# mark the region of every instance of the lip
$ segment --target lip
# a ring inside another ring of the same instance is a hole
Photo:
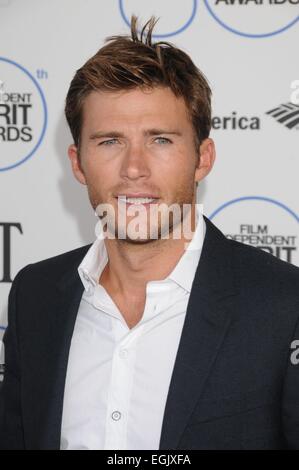
[[[127,198],[139,198],[137,197],[143,198],[147,198],[160,199],[156,196],[151,194],[141,193],[136,193],[124,194],[120,193],[120,194],[114,197],[118,198],[120,196],[125,196]]]

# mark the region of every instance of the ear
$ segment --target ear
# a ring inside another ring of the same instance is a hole
[[[212,168],[216,157],[216,153],[214,141],[210,138],[206,138],[201,144],[199,149],[198,162],[195,172],[194,180],[197,182],[201,181],[204,177],[208,175]]]
[[[76,147],[73,143],[68,148],[68,155],[71,162],[72,170],[75,177],[80,183],[86,185],[86,181],[85,176],[82,169],[78,150],[77,145]]]

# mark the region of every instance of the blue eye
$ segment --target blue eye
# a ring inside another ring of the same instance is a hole
[[[164,137],[159,137],[155,140],[157,140],[161,141],[159,142],[163,144],[167,143],[167,144],[172,142],[168,139]]]
[[[108,145],[112,145],[110,144],[117,142],[117,139],[110,139],[99,143],[99,145],[106,145],[104,146]]]

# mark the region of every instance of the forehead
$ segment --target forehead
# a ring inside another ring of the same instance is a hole
[[[106,124],[125,125],[123,124],[139,126],[152,123],[156,125],[160,123],[176,124],[179,123],[181,127],[189,124],[189,114],[183,97],[176,97],[170,88],[156,87],[148,90],[138,88],[114,92],[106,91],[92,91],[85,99],[83,105],[83,124],[88,127],[94,127],[94,125]]]

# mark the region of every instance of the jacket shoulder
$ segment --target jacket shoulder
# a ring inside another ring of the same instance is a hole
[[[287,275],[294,276],[299,278],[299,267],[298,267],[267,252],[262,249],[233,240],[227,239],[232,246],[235,251],[237,256],[242,263],[246,263],[246,266],[251,268],[257,271],[261,270],[269,271],[270,270],[278,275]]]
[[[240,279],[257,280],[261,285],[269,280],[274,281],[275,279],[278,281],[295,282],[298,286],[299,278],[299,267],[286,261],[282,260],[260,248],[237,241],[226,237],[224,233],[210,220],[204,216],[207,226],[207,236],[209,244],[213,250],[209,250],[210,255],[217,248],[217,256],[222,257],[232,256],[232,264],[237,275]]]
[[[259,248],[247,245],[237,241],[232,240],[228,240],[233,249],[234,257],[234,265],[235,275],[238,284],[241,289],[254,289],[255,295],[265,296],[270,295],[273,301],[290,303],[299,308],[299,267],[280,259],[273,255]]]

